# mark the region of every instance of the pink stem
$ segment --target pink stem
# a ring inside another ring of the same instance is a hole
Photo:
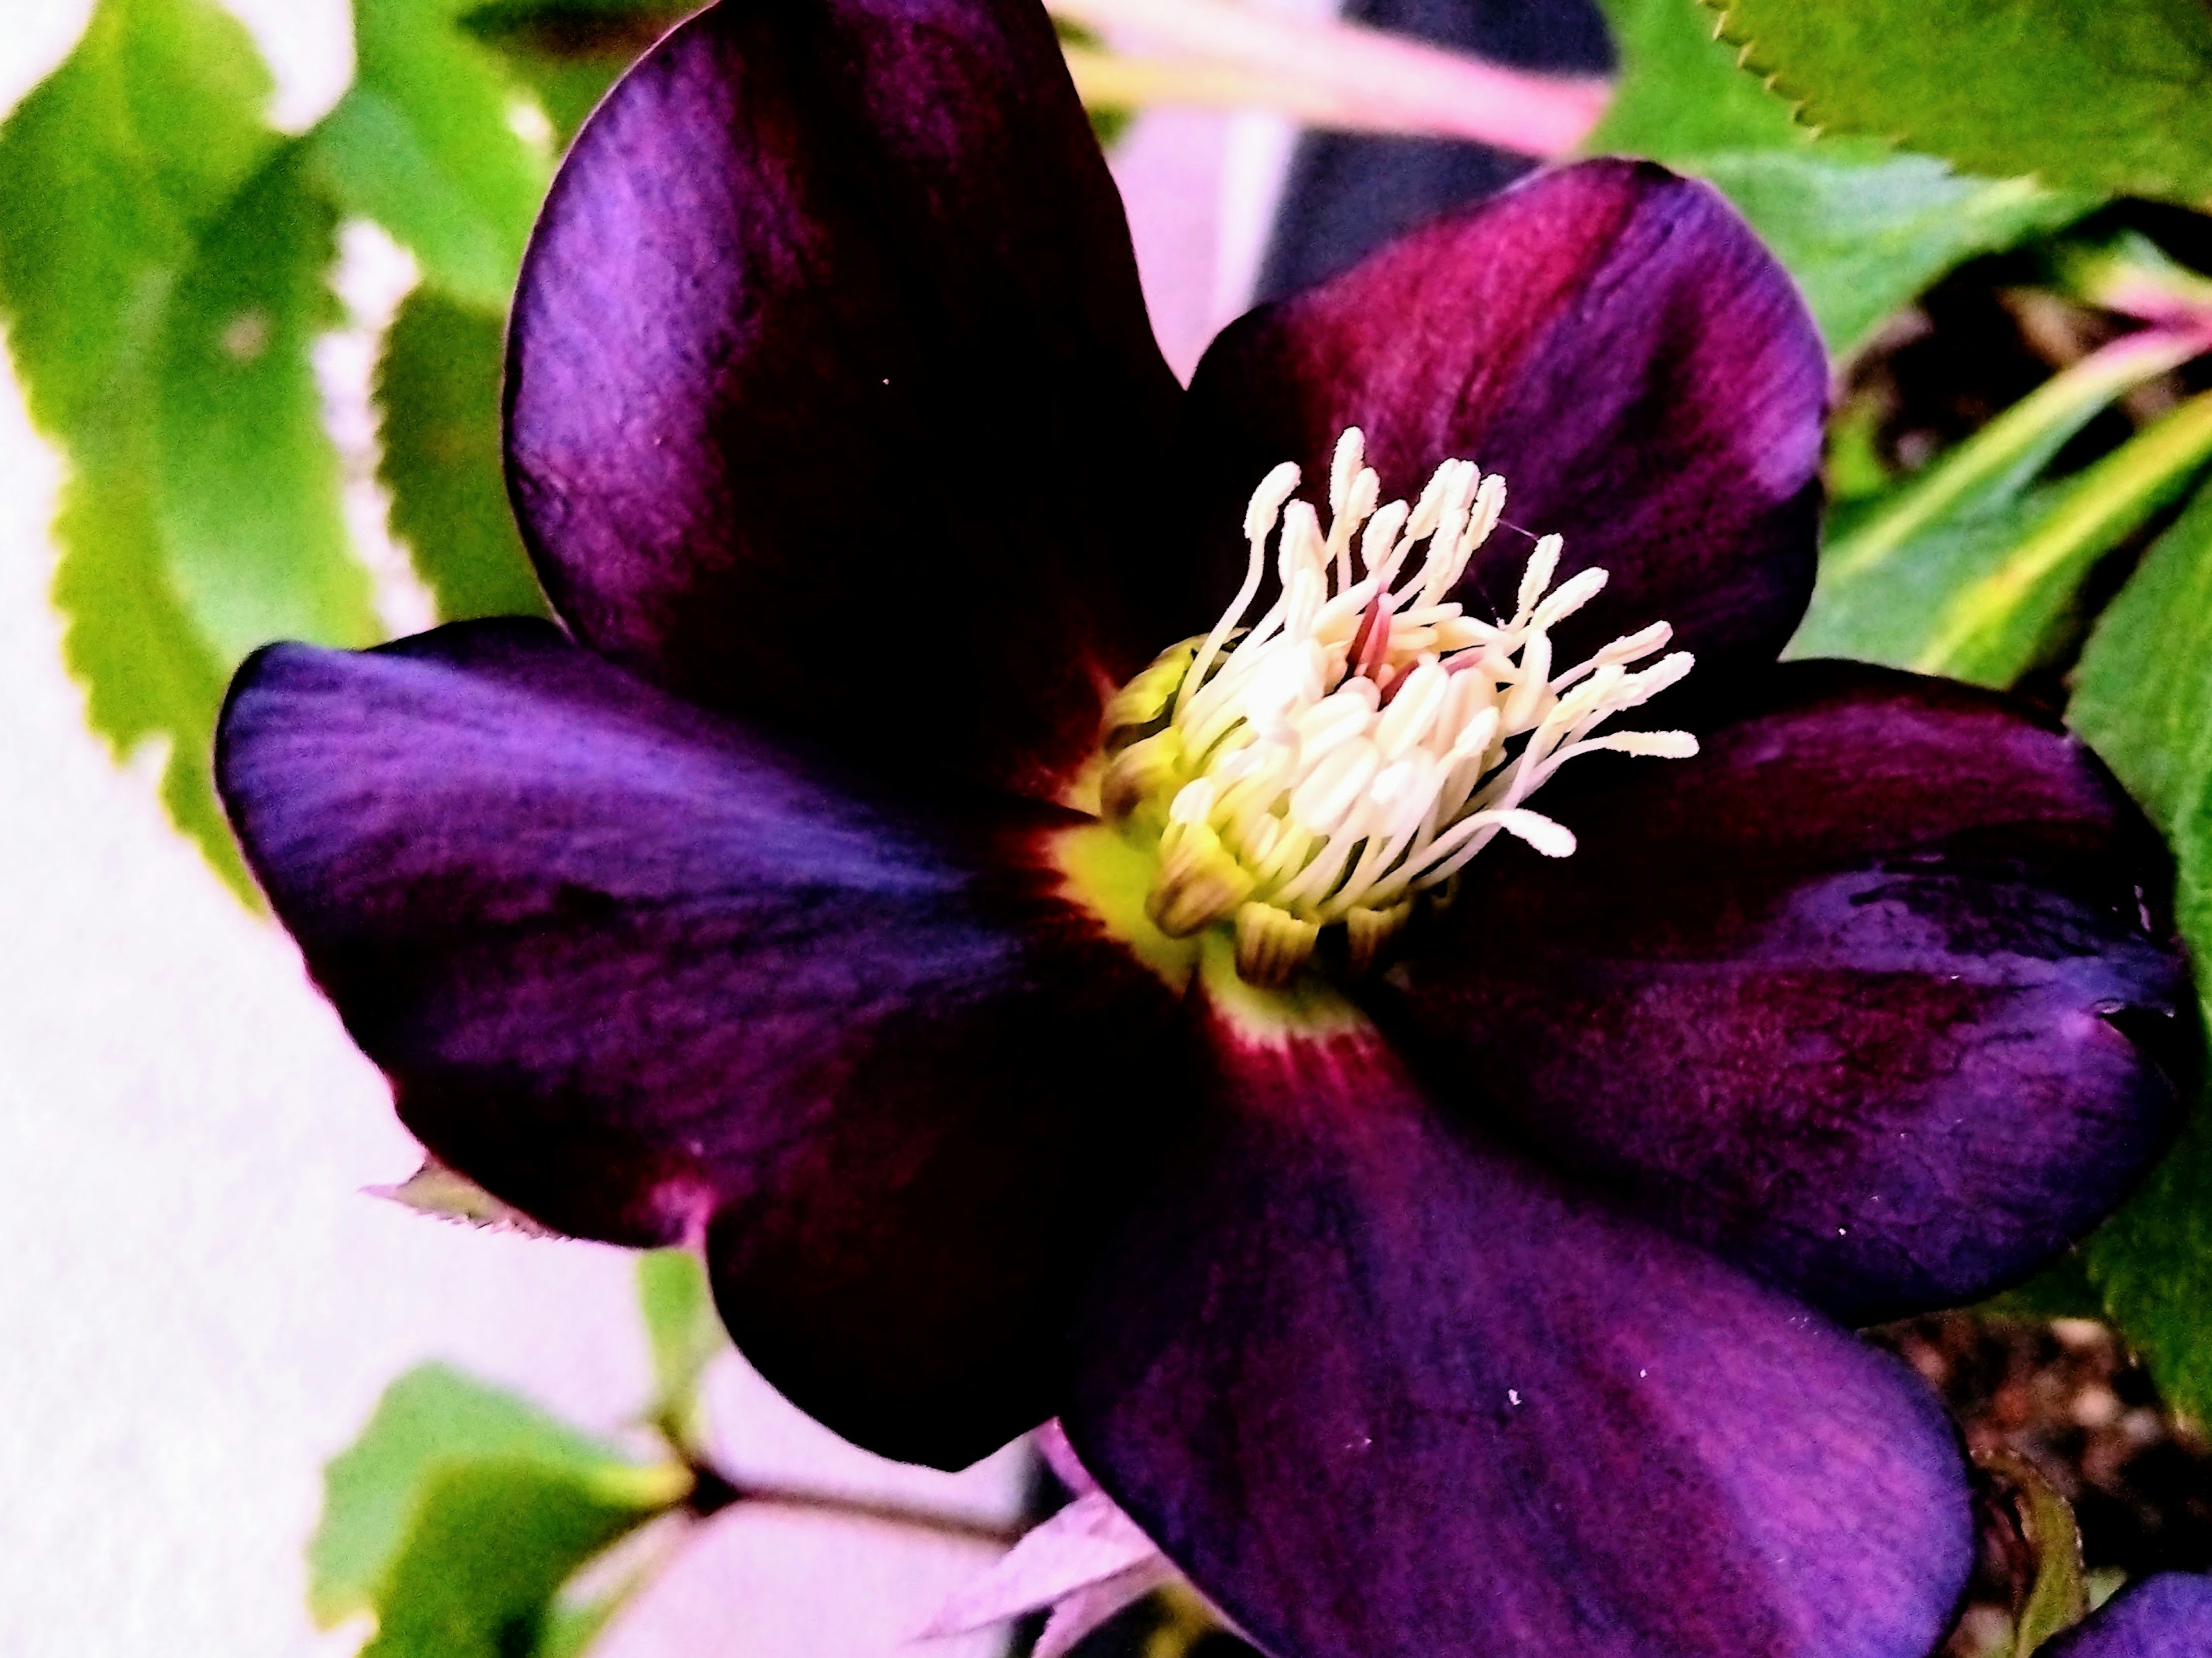
[[[1611,94],[1604,80],[1542,75],[1509,68],[1358,24],[1311,21],[1273,15],[1228,0],[1048,0],[1055,14],[1119,38],[1126,33],[1160,50],[1237,68],[1283,83],[1283,103],[1316,124],[1476,140],[1545,158],[1571,153],[1596,124]]]

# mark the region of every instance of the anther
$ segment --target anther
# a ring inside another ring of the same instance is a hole
[[[1253,984],[1278,987],[1289,983],[1313,955],[1320,932],[1318,925],[1266,903],[1245,902],[1237,908],[1235,918],[1236,961],[1239,975]]]
[[[1209,634],[1168,651],[1110,702],[1102,805],[1108,816],[1158,840],[1159,866],[1146,908],[1162,930],[1182,937],[1218,922],[1231,925],[1239,972],[1256,984],[1285,984],[1312,958],[1322,928],[1340,925],[1352,970],[1370,970],[1422,901],[1447,902],[1464,866],[1501,833],[1554,859],[1573,853],[1573,833],[1523,803],[1563,765],[1591,751],[1680,759],[1697,752],[1689,733],[1597,729],[1680,680],[1692,659],[1680,651],[1637,668],[1671,641],[1668,625],[1656,621],[1554,674],[1553,631],[1603,591],[1607,573],[1591,567],[1553,586],[1564,550],[1558,535],[1536,537],[1509,618],[1483,622],[1447,598],[1503,518],[1505,483],[1456,459],[1437,467],[1416,503],[1383,503],[1358,428],[1341,435],[1328,472],[1327,526],[1314,505],[1291,499],[1301,475],[1287,462],[1267,475],[1247,511],[1248,566],[1237,594]],[[1246,623],[1271,562],[1280,590],[1273,605]]]

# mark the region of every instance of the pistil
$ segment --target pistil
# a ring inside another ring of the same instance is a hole
[[[1522,803],[1571,759],[1595,751],[1686,758],[1698,745],[1684,731],[1597,732],[1597,727],[1678,682],[1693,665],[1687,652],[1662,655],[1672,629],[1659,621],[1555,673],[1552,632],[1602,591],[1607,573],[1587,568],[1553,586],[1563,544],[1556,534],[1535,539],[1510,619],[1477,620],[1447,597],[1503,519],[1504,481],[1459,459],[1440,465],[1415,503],[1384,503],[1356,427],[1340,439],[1330,474],[1327,530],[1314,506],[1293,498],[1301,474],[1286,462],[1261,482],[1247,510],[1248,568],[1237,593],[1209,635],[1172,647],[1109,705],[1102,804],[1107,817],[1158,842],[1158,867],[1146,909],[1164,933],[1186,938],[1219,922],[1233,928],[1238,972],[1255,984],[1283,985],[1304,967],[1326,929],[1341,928],[1349,965],[1364,972],[1413,915],[1502,832],[1553,858],[1572,853],[1572,833]],[[1249,626],[1273,541],[1278,595]]]

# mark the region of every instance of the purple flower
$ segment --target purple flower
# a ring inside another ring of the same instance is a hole
[[[2212,1649],[2212,1577],[2190,1573],[2169,1572],[2155,1575],[2126,1588],[2109,1604],[2040,1649],[2040,1658],[2201,1658]]]
[[[629,1244],[699,1243],[738,1344],[800,1406],[885,1454],[957,1467],[1055,1414],[1107,1493],[1240,1625],[1284,1658],[1407,1658],[1476,1649],[1582,1658],[1921,1657],[1948,1620],[1972,1552],[1966,1479],[1953,1432],[1924,1388],[1842,1324],[1971,1298],[2031,1272],[2116,1201],[2169,1133],[2192,1031],[2159,846],[2099,765],[2066,734],[1996,695],[1852,665],[1772,665],[1809,592],[1826,364],[1790,282],[1717,195],[1652,167],[1601,161],[1546,174],[1227,330],[1183,394],[1152,344],[1115,191],[1032,0],[819,0],[709,9],[644,60],[588,125],[554,188],[516,299],[507,393],[512,493],[565,633],[525,621],[457,625],[361,655],[278,646],[240,671],[219,741],[223,796],[276,912],[430,1151],[550,1227]],[[1599,726],[1651,697],[1696,734]]]

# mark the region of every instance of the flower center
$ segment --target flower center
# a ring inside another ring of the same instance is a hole
[[[1501,519],[1505,485],[1464,460],[1443,462],[1415,503],[1378,504],[1379,483],[1357,427],[1345,431],[1334,452],[1326,532],[1313,506],[1291,499],[1301,473],[1289,462],[1274,468],[1253,495],[1245,520],[1250,561],[1237,594],[1209,635],[1170,647],[1108,705],[1101,809],[1128,834],[1157,838],[1158,866],[1145,908],[1162,932],[1182,938],[1218,922],[1234,926],[1237,973],[1258,985],[1285,984],[1313,954],[1324,928],[1341,927],[1352,970],[1365,972],[1390,938],[1501,831],[1556,858],[1575,850],[1571,832],[1522,804],[1568,761],[1595,750],[1680,758],[1697,752],[1696,738],[1683,731],[1595,732],[1600,725],[1681,680],[1693,659],[1680,651],[1635,670],[1670,641],[1670,626],[1659,621],[1555,673],[1551,631],[1604,588],[1607,572],[1587,568],[1554,586],[1561,537],[1536,539],[1510,620],[1478,621],[1446,598]],[[1279,594],[1247,628],[1273,537]]]

